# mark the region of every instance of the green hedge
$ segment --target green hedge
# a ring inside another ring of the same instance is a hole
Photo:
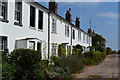
[[[85,58],[83,59],[82,60],[83,64],[86,65],[93,65],[101,63],[106,57],[106,53],[98,51],[96,51],[92,52],[94,51],[89,51],[84,53]]]
[[[37,51],[28,49],[16,49],[18,50],[14,50],[13,53],[12,51],[10,55],[6,55],[5,59],[4,57],[5,60],[3,60],[2,67],[2,80],[48,80],[50,78],[65,78],[69,77],[69,75],[65,70],[60,67],[56,66],[48,66],[48,61],[42,61],[41,58],[41,53]],[[4,51],[3,53],[5,53]]]

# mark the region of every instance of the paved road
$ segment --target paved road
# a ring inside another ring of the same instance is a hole
[[[93,66],[85,67],[83,72],[75,75],[77,79],[78,78],[89,78],[91,76],[97,75],[102,78],[118,78],[118,55],[120,60],[120,55],[115,54],[113,55],[106,56],[108,57],[104,60],[106,61],[102,61],[104,62],[98,65]]]

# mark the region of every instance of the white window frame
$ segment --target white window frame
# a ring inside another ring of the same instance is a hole
[[[16,22],[20,23],[21,21],[21,19],[22,15],[21,17],[22,13],[22,9],[21,11],[22,7],[22,2],[15,2],[15,22]]]
[[[83,43],[85,43],[85,33],[83,33]]]
[[[1,38],[0,36],[0,51],[3,51],[5,49],[7,48],[7,41],[6,44],[6,48],[5,47],[5,41],[2,36]]]
[[[78,41],[81,41],[81,31],[78,31]]]
[[[4,15],[2,15],[6,13],[3,11],[6,11],[1,9],[4,8],[5,10],[5,5],[3,4],[4,0],[0,0],[0,18],[4,18]]]
[[[65,34],[68,38],[69,36],[69,26],[65,25]]]
[[[35,50],[35,41],[29,41],[29,49],[31,49]],[[34,43],[33,44],[31,47],[30,43]]]
[[[75,39],[75,29],[72,29],[72,39]]]
[[[37,41],[37,51],[39,51],[38,48],[38,43],[40,44],[40,49],[41,47],[40,52],[42,53],[42,42],[38,42]]]
[[[52,33],[57,33],[57,20],[53,18],[52,19]]]
[[[52,46],[51,51],[52,55],[50,56],[57,56],[57,44],[51,44],[51,48]]]

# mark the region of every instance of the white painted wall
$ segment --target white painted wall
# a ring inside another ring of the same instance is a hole
[[[48,22],[48,15],[46,11],[42,10],[42,8],[38,8],[38,7],[34,5],[30,3],[22,2],[22,25],[23,25],[22,27],[15,25],[14,24],[14,17],[15,3],[13,2],[9,2],[8,5],[8,17],[9,23],[0,22],[0,25],[3,25],[1,26],[0,27],[0,30],[3,30],[1,31],[0,32],[0,35],[4,36],[3,35],[8,37],[8,45],[9,51],[11,51],[15,49],[15,41],[19,39],[30,38],[38,38],[38,39],[46,42],[47,44],[48,42],[48,24],[45,22]],[[30,20],[30,5],[33,5],[35,7],[36,7],[36,14],[37,12],[36,17],[36,21],[35,25],[36,23],[35,29],[31,29],[29,28],[30,26],[29,27],[30,22],[29,24]],[[43,23],[44,21],[43,26],[43,30],[41,31],[39,31],[37,27],[38,22],[37,18],[38,20],[38,11],[39,9],[43,11],[43,21],[44,19]],[[46,48],[46,52],[48,52],[47,50]]]
[[[8,23],[2,22],[0,20],[0,36],[7,36],[8,38],[8,45],[9,51],[13,51],[15,48],[15,46],[16,40],[20,39],[31,38],[36,38],[42,41],[43,41],[42,44],[42,49],[44,45],[44,42],[46,42],[46,47],[47,45],[46,52],[47,54],[48,52],[48,12],[44,10],[44,9],[39,6],[36,5],[32,3],[27,3],[23,1],[22,4],[22,25],[24,26],[20,27],[21,26],[14,25],[14,20],[15,22],[14,18],[15,2],[9,2],[8,5],[8,18],[9,22]],[[69,43],[66,45],[71,45],[71,29],[74,28],[75,30],[75,40],[72,39],[72,46],[78,44],[82,45],[83,46],[88,47],[89,45],[90,44],[83,43],[83,34],[84,32],[80,31],[82,32],[81,35],[81,41],[78,41],[78,30],[80,30],[74,27],[70,24],[69,23],[64,21],[63,19],[59,18],[53,14],[51,14],[50,17],[50,53],[51,51],[51,43],[59,43],[57,44],[65,43]],[[35,7],[36,7],[36,18],[35,29],[31,29],[29,24],[30,20],[30,5],[31,5]],[[38,23],[38,10],[44,11],[43,12],[43,29],[42,31],[37,29]],[[51,33],[52,27],[52,18],[55,18],[57,21],[57,33],[55,33],[57,34]],[[69,37],[66,37],[65,32],[65,25],[68,25],[69,27]],[[42,56],[44,55],[43,50],[42,53],[43,53]],[[20,45],[23,46],[23,44]],[[28,41],[27,44],[28,46]],[[91,42],[90,45],[91,47]],[[16,0],[12,0],[14,1]]]

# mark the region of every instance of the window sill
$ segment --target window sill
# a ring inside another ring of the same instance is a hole
[[[50,33],[57,34],[56,32],[52,32]]]
[[[36,30],[36,28],[31,26],[28,28],[35,30]]]
[[[68,36],[66,35],[66,37],[70,37]]]
[[[2,22],[6,22],[6,23],[10,22],[6,19],[0,18],[1,23]]]
[[[14,22],[14,25],[21,26],[22,28],[23,25],[22,24],[18,22]]]
[[[42,29],[38,29],[38,31],[43,32],[43,30]]]

